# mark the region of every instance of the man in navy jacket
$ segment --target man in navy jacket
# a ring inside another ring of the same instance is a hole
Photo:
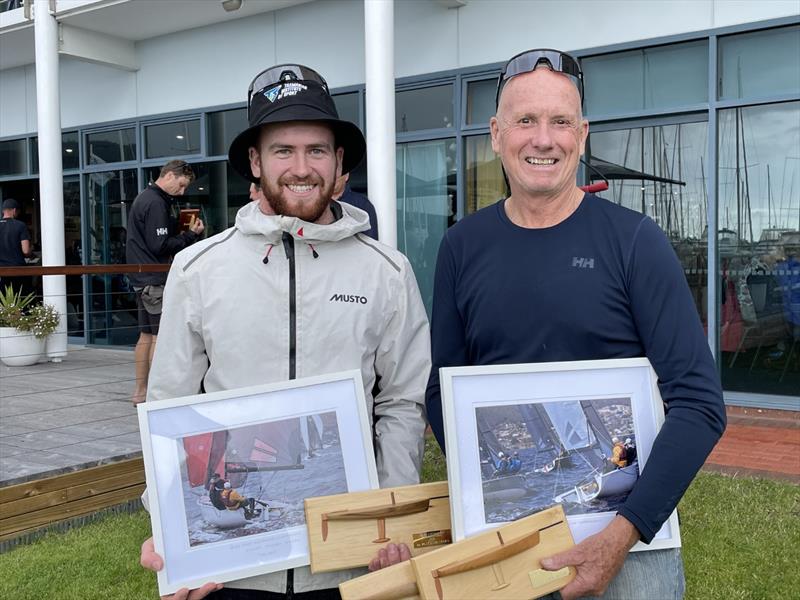
[[[605,593],[614,598],[681,598],[685,587],[679,549],[627,553],[637,541],[650,542],[667,519],[724,430],[726,420],[719,376],[681,267],[667,238],[652,219],[582,191],[576,184],[576,174],[589,131],[581,112],[582,75],[575,59],[557,51],[537,50],[516,55],[505,67],[499,83],[497,114],[490,121],[492,147],[500,156],[510,187],[510,196],[460,221],[445,234],[438,257],[432,316],[432,370],[426,397],[429,420],[441,446],[444,442],[439,377],[439,367],[605,359],[646,356],[655,369],[667,412],[665,422],[655,441],[646,468],[616,516],[605,529],[577,544],[573,549],[542,561],[543,567],[553,571],[572,564],[578,576],[560,592],[564,600]]]

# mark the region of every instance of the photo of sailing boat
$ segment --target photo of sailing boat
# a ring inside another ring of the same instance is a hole
[[[188,436],[180,440],[184,455],[181,467],[187,533],[190,547],[284,529],[305,524],[303,502],[304,498],[347,492],[347,483],[335,411],[331,411]]]
[[[601,399],[522,403],[475,407],[485,518],[487,524],[512,521],[558,503],[562,504],[567,515],[615,511],[624,501],[638,478],[639,466],[636,450],[636,438],[630,398],[605,398]]]

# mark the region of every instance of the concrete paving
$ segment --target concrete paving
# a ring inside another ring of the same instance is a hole
[[[67,357],[59,363],[41,361],[30,367],[8,367],[0,363],[0,487],[99,465],[140,455],[141,449],[136,411],[130,400],[135,384],[134,355],[131,350],[70,346]]]

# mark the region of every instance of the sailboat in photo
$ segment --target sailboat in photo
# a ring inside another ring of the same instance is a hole
[[[267,484],[259,480],[255,482],[259,487],[257,496],[253,501],[263,508],[252,511],[241,509],[229,510],[212,501],[212,476],[217,475],[234,489],[241,490],[247,486],[249,477],[261,473],[303,469],[302,454],[305,449],[298,420],[295,424],[284,422],[266,423],[234,430],[226,430],[194,436],[184,439],[184,447],[187,457],[187,469],[190,485],[194,488],[203,485],[204,492],[197,500],[201,516],[208,524],[221,529],[239,528],[254,519],[269,520],[269,511],[290,507],[283,503],[263,497],[269,492]]]

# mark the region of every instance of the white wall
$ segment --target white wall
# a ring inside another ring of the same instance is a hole
[[[62,126],[67,127],[244,101],[248,83],[259,70],[281,61],[296,61],[318,69],[333,88],[364,82],[363,0],[319,0],[286,9],[145,40],[136,44],[136,53],[141,69],[133,73],[62,57],[61,68]],[[405,77],[502,61],[529,47],[552,47],[575,50],[799,14],[798,0],[607,0],[470,0],[460,9],[450,9],[430,0],[395,0],[396,77]],[[35,131],[35,73],[32,65],[0,71],[0,138]]]
[[[36,108],[35,75],[33,64],[21,67],[0,71],[0,138],[25,133],[35,129]]]

